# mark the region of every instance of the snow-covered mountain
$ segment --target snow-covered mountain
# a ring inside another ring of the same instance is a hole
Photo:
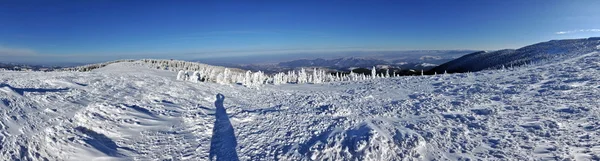
[[[530,63],[539,63],[543,61],[552,61],[574,57],[597,50],[600,45],[600,37],[595,37],[595,38],[561,40],[554,40],[540,43],[528,46],[515,50],[509,49],[490,52],[483,51],[472,53],[433,68],[427,73],[432,74],[435,72],[442,73],[446,71],[451,73],[460,72],[478,71],[486,69],[499,69],[503,67],[518,66]]]
[[[428,76],[411,76],[313,84],[265,85],[258,89],[232,84],[180,81],[176,79],[177,72],[154,66],[152,60],[114,63],[86,72],[42,72],[0,71],[0,160],[600,160],[600,99],[600,53],[595,50],[567,58],[503,70],[492,70],[468,73]]]

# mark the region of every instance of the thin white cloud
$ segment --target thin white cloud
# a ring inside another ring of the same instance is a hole
[[[225,30],[223,31],[215,31],[195,33],[191,33],[183,35],[168,35],[166,36],[177,40],[190,39],[214,39],[226,37],[245,36],[254,35],[252,36],[257,36],[261,35],[264,36],[268,35],[273,36],[300,35],[303,36],[326,37],[332,37],[329,33],[319,32],[304,30],[272,30],[268,31],[264,30]]]
[[[0,47],[0,56],[31,56],[36,55],[36,52],[30,49],[18,48],[12,48],[1,46]]]
[[[581,32],[600,32],[600,29],[581,29],[579,30],[560,31],[555,33],[555,34],[559,34],[560,35],[565,34],[569,34]]]

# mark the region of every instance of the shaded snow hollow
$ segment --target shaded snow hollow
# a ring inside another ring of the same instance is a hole
[[[488,159],[511,160],[554,159],[600,160],[600,53],[591,53],[562,62],[502,71],[487,71],[465,74],[402,77],[351,82],[338,82],[314,85],[307,84],[297,85],[264,86],[258,90],[235,85],[223,85],[212,83],[194,83],[175,80],[178,73],[144,68],[139,62],[114,64],[91,72],[0,72],[0,160],[204,160],[368,160],[447,160]]]

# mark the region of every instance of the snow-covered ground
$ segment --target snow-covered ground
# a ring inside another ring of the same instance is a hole
[[[264,86],[257,90],[239,85],[224,85],[212,83],[195,83],[176,80],[176,72],[150,69],[136,63],[117,63],[89,72],[0,72],[0,160],[208,160],[212,158],[218,160],[455,160],[497,159],[502,160],[564,160],[600,160],[600,55],[595,52],[560,62],[503,71],[487,71],[465,74],[401,77],[350,82],[339,82],[313,85],[309,84],[294,85]]]

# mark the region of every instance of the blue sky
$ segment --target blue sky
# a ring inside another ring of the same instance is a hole
[[[26,1],[4,1],[0,3],[0,59],[31,60],[68,59],[72,61],[144,57],[192,59],[197,58],[260,54],[282,54],[300,51],[315,52],[327,51],[445,49],[470,49],[491,50],[520,47],[547,40],[600,36],[600,0],[501,0],[421,1],[417,0],[359,1],[346,0],[288,1],[222,1],[142,1],[112,0]]]

